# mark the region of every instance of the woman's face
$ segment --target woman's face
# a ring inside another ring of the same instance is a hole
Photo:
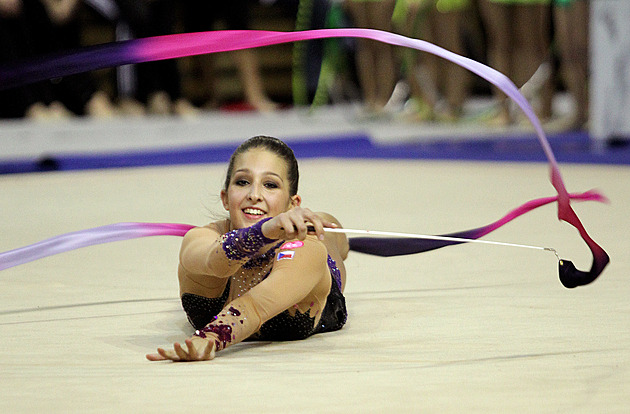
[[[284,160],[273,153],[263,148],[253,148],[238,156],[235,161],[232,175],[227,190],[221,191],[221,197],[224,208],[230,213],[231,228],[236,229],[248,227],[264,218],[273,217],[294,207],[299,205],[301,201],[298,195],[290,196],[287,166]]]

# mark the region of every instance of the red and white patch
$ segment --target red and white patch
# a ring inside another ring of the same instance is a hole
[[[304,246],[304,242],[300,241],[290,241],[285,243],[279,248],[282,249],[295,249]]]
[[[278,253],[277,257],[277,261],[284,260],[291,260],[294,258],[295,252],[293,251],[282,251]]]

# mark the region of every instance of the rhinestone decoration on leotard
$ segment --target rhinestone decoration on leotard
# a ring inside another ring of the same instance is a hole
[[[341,289],[342,286],[340,270],[338,268],[335,261],[334,260],[329,254],[327,258],[327,262],[332,278],[333,276],[333,280],[337,283],[338,288]]]
[[[284,242],[281,241],[266,252],[259,256],[255,257],[244,263],[238,271],[231,277],[232,282],[232,289],[230,297],[233,299],[244,294],[263,280],[270,274],[272,267],[272,260],[275,256],[276,249]]]
[[[314,325],[315,316],[311,317],[310,313],[310,309],[305,313],[296,312],[293,316],[286,310],[263,324],[255,339],[273,341],[280,341],[304,339],[316,333],[330,332],[341,329],[345,324],[347,320],[347,313],[345,299],[340,289],[341,283],[341,279],[340,272],[334,260],[328,255],[328,265],[332,280],[331,289],[328,296],[318,324]]]
[[[328,264],[333,282],[328,297],[315,333],[319,333],[335,331],[341,329],[345,324],[347,320],[347,312],[345,298],[341,291],[341,285],[340,272],[336,265],[335,261],[329,256],[328,259]]]
[[[259,332],[255,335],[255,339],[269,341],[285,341],[305,339],[313,334],[315,330],[315,316],[310,317],[310,309],[303,313],[297,311],[293,317],[287,309],[261,325]]]
[[[195,335],[203,338],[207,338],[207,333],[213,333],[218,337],[215,340],[216,350],[219,351],[226,348],[228,344],[233,339],[231,326],[223,324],[216,325],[209,325],[200,330],[195,331]]]
[[[189,293],[182,294],[181,299],[182,306],[191,325],[196,329],[200,329],[202,328],[212,321],[215,315],[219,314],[227,302],[229,295],[231,282],[229,278],[225,289],[221,296],[216,298],[209,298]]]
[[[297,312],[293,316],[286,310],[263,324],[259,332],[251,337],[251,339],[262,340],[292,340],[303,339],[316,333],[335,331],[343,327],[347,319],[347,313],[345,299],[340,289],[340,272],[334,260],[328,256],[328,265],[331,276],[333,282],[318,324],[314,326],[314,321],[317,315],[311,317],[309,308],[306,313]],[[182,302],[192,324],[200,333],[210,323],[217,321],[217,316],[228,301],[228,293],[231,283],[237,283],[241,281],[242,285],[238,288],[237,295],[239,296],[264,279],[270,272],[272,263],[269,259],[274,257],[275,251],[278,246],[274,246],[267,254],[267,263],[260,259],[257,264],[264,266],[256,273],[247,272],[251,275],[247,281],[243,271],[231,278],[221,298],[206,298],[186,293],[182,297]],[[247,262],[249,270],[256,267]],[[224,343],[217,343],[218,350]],[[222,337],[227,340],[227,335]],[[228,311],[235,315],[234,311]]]
[[[209,333],[216,335],[215,342],[217,352],[218,351],[226,348],[235,338],[233,331],[233,326],[236,326],[236,322],[228,323],[230,317],[236,317],[241,316],[241,311],[231,306],[225,313],[221,313],[214,317],[214,320],[206,326],[201,329],[196,330],[194,335],[206,339]],[[244,316],[240,321],[241,325],[246,318]]]
[[[261,267],[267,265],[271,259],[275,256],[276,249],[282,245],[285,241],[281,241],[261,255],[251,258],[249,261],[245,262],[242,266],[243,269],[252,269],[257,267]]]
[[[266,218],[249,227],[231,231],[221,236],[220,241],[227,258],[231,260],[241,260],[245,258],[254,256],[261,248],[268,244],[272,243],[277,240],[265,237],[262,232],[262,225],[272,218]]]

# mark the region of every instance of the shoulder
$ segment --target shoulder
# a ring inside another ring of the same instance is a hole
[[[211,238],[216,239],[229,230],[229,224],[226,219],[221,221],[213,222],[208,224],[204,226],[196,227],[187,232],[184,238],[184,242],[186,242],[200,238]]]
[[[217,221],[207,224],[208,225],[201,227],[203,228],[207,228],[215,232],[220,234],[224,234],[228,232],[230,229],[230,224],[228,219]]]

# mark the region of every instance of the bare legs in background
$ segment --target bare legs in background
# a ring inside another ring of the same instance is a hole
[[[392,45],[365,39],[358,39],[356,54],[358,75],[363,95],[363,102],[368,113],[377,115],[383,112],[386,104],[391,96],[397,77],[397,72]],[[368,1],[358,1],[352,0],[347,2],[348,9],[356,27],[369,28],[388,31],[392,32],[392,25],[391,20],[396,0]]]

